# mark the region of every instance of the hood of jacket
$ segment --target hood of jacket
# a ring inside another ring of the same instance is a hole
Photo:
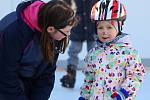
[[[38,13],[40,9],[41,6],[45,4],[45,3],[39,0],[34,0],[36,1],[32,0],[34,1],[29,1],[23,2],[19,4],[16,10],[17,14],[17,17],[21,19],[22,19],[23,23],[24,21],[34,32],[35,29],[41,32],[41,30],[38,25]]]

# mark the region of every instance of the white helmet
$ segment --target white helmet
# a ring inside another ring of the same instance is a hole
[[[100,20],[98,21],[105,20],[110,20],[114,19],[115,20],[124,21],[126,18],[126,10],[123,4],[122,5],[119,1],[115,0],[102,0],[98,1],[92,8],[91,13],[91,19],[96,21],[97,19],[97,21]]]

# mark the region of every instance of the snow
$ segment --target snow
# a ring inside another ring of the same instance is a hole
[[[78,71],[77,74],[77,78],[76,83],[74,88],[72,89],[65,88],[61,86],[60,79],[65,73],[66,75],[65,71],[60,71],[62,72],[58,71],[57,70],[56,75],[55,85],[50,98],[49,100],[78,100],[79,95],[80,87],[83,81],[84,76],[81,71]]]
[[[84,76],[80,70],[78,71],[77,72],[77,80],[74,88],[72,89],[65,88],[61,86],[60,79],[65,73],[65,71],[56,71],[56,76],[55,85],[50,98],[49,100],[78,100],[79,95],[80,91],[80,87],[83,81]],[[145,74],[145,78],[143,83],[139,91],[138,91],[136,100],[148,100],[149,96],[150,98],[149,92],[150,88],[149,83],[150,85],[150,72],[148,72]]]

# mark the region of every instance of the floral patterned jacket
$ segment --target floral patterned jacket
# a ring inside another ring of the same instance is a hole
[[[139,89],[143,80],[145,71],[144,72],[144,67],[141,62],[141,60],[136,50],[132,47],[127,34],[123,34],[119,36],[113,41],[108,43],[102,43],[98,42],[98,45],[90,51],[89,52],[85,59],[86,64],[86,68],[82,71],[85,75],[85,77],[83,85],[81,86],[81,90],[80,94],[83,99],[78,99],[81,100],[130,100],[134,100],[136,96],[136,93]],[[122,96],[118,97],[117,98],[116,94],[120,94]],[[115,95],[114,96],[114,97],[111,96]]]

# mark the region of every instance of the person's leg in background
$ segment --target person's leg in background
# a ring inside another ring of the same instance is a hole
[[[68,55],[69,57],[67,61],[68,61],[68,65],[74,65],[76,69],[78,66],[78,64],[79,60],[78,55],[81,51],[82,50],[83,42],[77,41],[71,41],[71,43],[68,51]]]
[[[59,80],[62,82],[62,86],[69,88],[74,88],[75,83],[76,79],[76,71],[78,66],[79,60],[78,55],[81,51],[82,50],[83,42],[77,41],[71,41],[71,43],[69,47],[68,53],[69,57],[67,61],[67,75],[65,75]]]

